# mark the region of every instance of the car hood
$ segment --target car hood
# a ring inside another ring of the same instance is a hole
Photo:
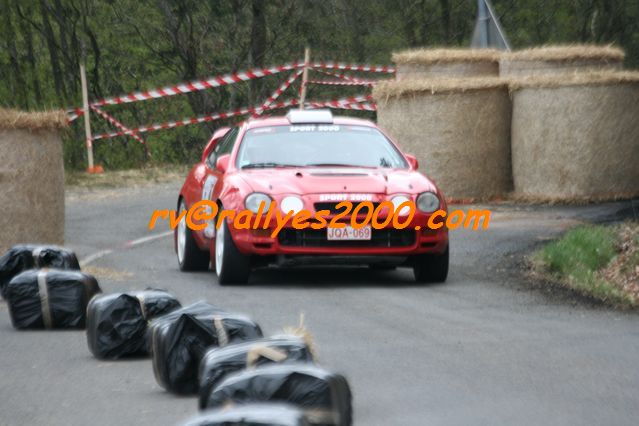
[[[374,193],[378,194],[413,193],[436,190],[435,185],[421,173],[414,171],[402,169],[381,169],[359,168],[331,168],[323,167],[321,168],[299,168],[248,170],[243,170],[238,172],[242,179],[255,191],[274,195],[287,194],[354,193]]]

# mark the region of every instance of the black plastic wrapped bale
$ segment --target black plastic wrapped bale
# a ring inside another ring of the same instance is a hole
[[[181,307],[179,301],[166,291],[149,289],[149,290],[104,295],[91,299],[87,309],[87,340],[89,348],[96,358],[107,359],[116,359],[124,356],[148,354],[147,347],[147,327],[150,320],[175,310]]]
[[[292,335],[282,335],[221,347],[211,348],[206,353],[200,364],[199,373],[199,400],[200,408],[204,408],[208,397],[212,389],[223,379],[228,375],[245,369],[272,363],[296,362],[313,362],[314,358],[311,349],[303,337]]]
[[[215,387],[207,399],[206,408],[220,408],[230,404],[243,404],[261,402],[272,402],[287,403],[300,407],[313,425],[327,425],[350,426],[352,422],[351,392],[347,380],[341,375],[333,373],[311,364],[277,364],[244,371],[227,376],[224,380]]]
[[[74,252],[67,249],[55,246],[27,245],[15,245],[0,258],[0,290],[2,297],[6,299],[6,287],[13,277],[26,270],[30,269],[45,268],[44,267],[67,270],[80,270],[80,266]]]
[[[77,271],[46,269],[37,270],[33,269],[21,273],[13,278],[8,284],[6,292],[9,309],[13,326],[18,329],[85,328],[87,306],[91,298],[96,294],[101,292],[96,279],[91,275]]]
[[[217,410],[206,410],[199,415],[185,422],[182,426],[309,426],[310,424],[304,414],[300,409],[290,405],[280,404],[248,404]]]
[[[153,321],[150,326],[152,360],[154,372],[157,382],[166,389],[172,392],[182,394],[190,394],[198,392],[198,374],[199,364],[207,349],[212,346],[225,346],[230,343],[257,339],[263,337],[259,325],[244,315],[230,313],[204,302],[200,302],[172,312]]]

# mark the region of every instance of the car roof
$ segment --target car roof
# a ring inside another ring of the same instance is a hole
[[[290,125],[291,124],[285,115],[265,117],[255,118],[250,118],[245,122],[248,130],[249,129],[262,127]],[[333,124],[342,125],[357,125],[371,127],[377,127],[376,124],[371,121],[352,117],[333,116]]]

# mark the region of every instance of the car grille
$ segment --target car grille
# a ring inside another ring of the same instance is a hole
[[[341,241],[327,240],[327,229],[318,229],[320,230],[308,229],[301,230],[291,229],[283,229],[278,235],[279,243],[283,246],[312,247],[407,247],[412,246],[415,242],[416,235],[414,230],[383,229],[379,230],[372,229],[371,240],[364,241],[360,240]]]
[[[340,203],[338,202],[318,202],[313,204],[316,212],[322,210],[329,210],[331,215],[344,211],[344,207],[339,208],[335,207]],[[368,208],[362,207],[359,212],[359,215],[364,215],[368,214]],[[372,202],[374,212],[377,207],[381,204],[378,202]],[[356,201],[352,202],[353,206],[353,209],[360,203]]]

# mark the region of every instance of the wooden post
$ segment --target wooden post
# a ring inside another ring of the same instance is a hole
[[[310,67],[310,48],[306,47],[305,50],[304,61],[304,65],[302,77],[302,84],[300,94],[299,102],[299,106],[300,110],[303,110],[306,97],[307,89],[308,71]]]
[[[82,88],[83,106],[83,110],[85,129],[85,138],[87,151],[88,167],[87,171],[91,174],[94,170],[94,164],[92,142],[92,138],[90,122],[90,114],[88,98],[88,90],[85,69],[84,65],[80,63],[81,84]]]

